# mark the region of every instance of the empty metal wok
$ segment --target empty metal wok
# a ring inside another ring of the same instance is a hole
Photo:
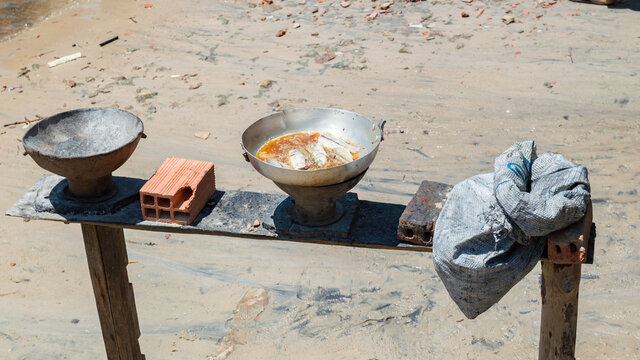
[[[379,125],[363,115],[343,110],[326,108],[310,108],[308,109],[293,109],[272,114],[257,121],[247,128],[242,135],[242,144],[247,159],[258,172],[277,183],[290,185],[318,187],[340,183],[353,178],[365,171],[369,167],[376,155],[382,136],[383,120]],[[362,148],[358,159],[343,165],[317,170],[297,170],[274,166],[257,158],[257,152],[267,142],[280,136],[298,132],[308,132],[327,132],[347,140]]]

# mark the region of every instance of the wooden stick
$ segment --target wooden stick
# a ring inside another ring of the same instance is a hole
[[[556,359],[574,360],[575,356],[579,289],[581,274],[581,262],[585,260],[568,251],[558,252],[557,256],[549,256],[550,261],[542,261],[542,285],[541,289],[542,301],[542,309],[539,348],[539,360]],[[575,247],[587,246],[591,236],[592,218],[592,206],[589,201],[585,215],[581,220],[566,228],[550,234],[548,240],[548,247],[552,248],[569,249],[572,243]]]
[[[542,270],[542,315],[539,348],[539,360],[556,359],[575,359],[575,350],[577,323],[578,299],[579,287],[581,272],[581,264],[556,264],[546,261],[541,262]]]
[[[97,225],[81,224],[90,274],[108,360],[143,360],[138,341],[140,334],[132,288],[129,282],[126,267],[128,263],[123,229]]]

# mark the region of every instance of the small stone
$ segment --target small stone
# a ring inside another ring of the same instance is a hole
[[[383,3],[380,5],[380,9],[385,10],[389,9],[390,6],[394,4],[394,2],[392,1]]]
[[[75,81],[71,80],[67,83],[70,88],[73,88],[78,85],[77,84]]]
[[[267,80],[263,81],[260,85],[260,87],[265,88],[270,88],[272,85],[273,81],[271,80]]]
[[[75,318],[71,320],[71,323],[73,324],[77,324],[81,321],[79,319],[75,319]]]
[[[408,48],[404,47],[402,47],[399,51],[399,53],[407,54],[411,54],[412,53]]]
[[[285,35],[286,34],[286,30],[281,30],[276,33],[276,37],[281,37]]]
[[[515,18],[512,16],[510,15],[506,15],[502,17],[502,21],[507,25],[515,22]]]
[[[469,13],[468,13],[464,11],[461,12],[461,17],[466,18],[470,16]]]
[[[348,1],[343,1],[345,2],[341,2],[340,5],[341,7],[346,8],[350,6],[352,4]]]
[[[261,223],[260,221],[256,219],[255,221],[254,219],[253,226],[255,227],[259,227]]]
[[[196,132],[194,135],[194,136],[203,140],[207,140],[209,138],[210,134],[210,132],[202,131],[200,132]]]
[[[297,28],[296,29],[301,27],[302,26],[298,23],[295,23],[293,26],[293,28]]]
[[[319,32],[313,32],[312,31],[311,36],[319,36]]]

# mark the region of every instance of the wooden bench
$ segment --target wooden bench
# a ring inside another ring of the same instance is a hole
[[[36,220],[47,220],[81,224],[91,279],[107,355],[110,360],[143,360],[138,340],[140,333],[133,290],[126,269],[128,261],[123,228],[151,231],[206,234],[249,238],[408,251],[432,251],[429,242],[439,211],[448,194],[449,185],[424,181],[409,205],[393,204],[358,200],[356,194],[348,193],[343,198],[345,208],[353,208],[341,221],[324,228],[305,228],[291,222],[287,214],[291,204],[286,195],[236,191],[218,191],[191,225],[179,225],[143,220],[138,192],[146,180],[121,177],[114,177],[117,195],[101,203],[79,203],[66,199],[62,193],[67,181],[55,174],[42,177],[6,214]],[[582,263],[592,263],[594,233],[590,209],[583,220],[548,237],[548,248],[552,249],[542,262],[542,318],[540,336],[539,359],[574,359],[577,322],[578,293]],[[407,226],[416,229],[410,235],[420,235],[424,240],[412,239],[413,243],[406,242]]]

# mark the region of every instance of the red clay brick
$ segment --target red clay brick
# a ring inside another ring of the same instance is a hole
[[[579,221],[572,225],[564,229],[549,234],[547,240],[547,249],[548,261],[558,264],[578,264],[587,263],[587,259],[589,251],[592,221],[592,206],[589,202],[585,216]]]
[[[185,225],[192,223],[216,190],[215,185],[214,164],[210,162],[173,158],[167,158],[162,165],[140,190],[140,199],[143,218],[149,220],[175,223]]]

